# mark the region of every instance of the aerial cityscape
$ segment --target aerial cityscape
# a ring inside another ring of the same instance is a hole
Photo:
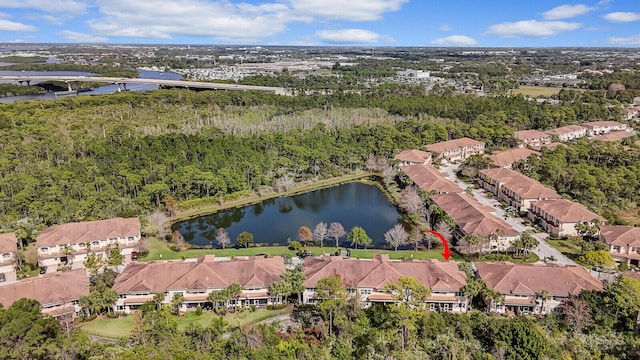
[[[166,0],[133,2],[64,0],[60,2],[6,0],[0,4],[0,333],[0,359],[640,359],[640,4],[619,0],[577,4],[547,0],[524,4],[512,1],[436,2],[402,0],[334,1],[301,0],[263,1]]]

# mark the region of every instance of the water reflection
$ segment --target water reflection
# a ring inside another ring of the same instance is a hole
[[[297,233],[300,226],[307,226],[312,229],[321,221],[328,223],[335,221],[341,222],[347,231],[356,226],[362,226],[378,247],[384,245],[384,233],[400,221],[401,217],[394,207],[377,187],[356,182],[289,197],[265,200],[257,204],[228,210],[175,224],[173,228],[179,230],[186,240],[193,244],[204,245],[215,244],[216,228],[226,228],[233,243],[240,232],[248,231],[254,234],[255,242],[287,244],[287,239],[297,239]],[[348,243],[345,238],[341,240],[342,245]],[[324,240],[328,243],[334,244],[333,240]]]

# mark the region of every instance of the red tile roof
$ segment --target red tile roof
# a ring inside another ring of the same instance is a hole
[[[533,204],[541,209],[548,214],[564,223],[569,223],[590,222],[595,219],[602,221],[606,221],[605,218],[587,209],[584,205],[564,199],[557,199],[553,200],[542,200],[534,202]]]
[[[505,166],[509,166],[515,162],[520,160],[524,160],[533,155],[539,156],[538,152],[525,148],[518,148],[514,149],[510,149],[505,151],[499,151],[492,153],[489,157],[493,162],[497,166],[501,167]]]
[[[466,285],[466,274],[459,270],[457,263],[453,262],[441,262],[428,260],[398,261],[390,261],[387,254],[376,254],[372,260],[364,259],[343,258],[335,256],[311,257],[305,259],[303,268],[303,272],[306,276],[305,287],[314,288],[320,279],[333,276],[340,276],[344,285],[355,288],[364,288],[383,289],[390,283],[396,283],[401,276],[415,278],[423,285],[433,290],[452,291],[458,291]]]
[[[595,121],[593,122],[587,122],[580,124],[584,127],[589,128],[597,127],[595,126],[602,127],[606,126],[611,127],[623,126],[626,125],[619,122],[613,121]]]
[[[401,170],[418,186],[427,192],[434,191],[439,193],[462,192],[462,189],[456,184],[444,177],[445,176],[433,166],[420,164],[421,165],[410,165],[401,167]]]
[[[431,159],[431,153],[420,150],[413,149],[411,150],[406,150],[401,152],[394,157],[396,160],[422,164]]]
[[[600,227],[600,237],[606,244],[611,245],[629,246],[636,247],[640,247],[640,228],[633,227],[620,225],[612,226],[608,226],[604,225]]]
[[[561,296],[576,295],[583,290],[603,290],[602,283],[591,276],[584,268],[577,266],[547,265],[535,264],[515,264],[507,262],[488,262],[484,263],[474,263],[478,273],[488,287],[506,295],[532,295],[539,294],[542,290],[546,290],[553,296]]]
[[[22,298],[27,298],[37,300],[43,305],[61,304],[67,302],[79,299],[80,297],[89,293],[89,280],[84,269],[71,270],[73,271],[51,273],[23,280],[0,287],[0,302],[5,308],[10,306],[14,302]]]
[[[562,196],[554,190],[543,185],[537,181],[526,176],[514,170],[503,168],[494,168],[479,171],[481,174],[487,177],[503,184],[504,188],[513,192],[524,199],[536,199],[540,200],[547,199],[562,199]]]
[[[532,130],[528,130],[518,131],[514,132],[514,137],[521,140],[526,141],[526,140],[535,139],[548,138],[549,134],[536,130],[530,129]]]
[[[465,193],[458,193],[454,194],[444,194],[434,195],[430,198],[450,216],[452,217],[460,229],[466,234],[474,234],[483,237],[488,237],[494,235],[497,230],[501,230],[504,236],[516,236],[520,234],[503,220],[493,215],[493,208],[480,204],[475,198]]]
[[[612,131],[611,133],[595,136],[590,139],[597,141],[609,142],[612,141],[619,141],[632,136],[636,135],[635,131]]]
[[[13,253],[17,252],[17,243],[18,241],[16,235],[13,233],[2,233],[4,234],[0,234],[0,253],[9,253],[13,252]]]
[[[137,218],[114,218],[106,220],[72,223],[63,224],[49,227],[43,230],[36,238],[36,247],[48,247],[57,245],[83,243],[117,237],[140,236],[140,220]]]
[[[550,135],[560,135],[573,132],[585,130],[585,128],[581,126],[577,125],[567,125],[569,126],[565,126],[545,131],[545,133],[549,134]]]
[[[113,288],[119,293],[146,292],[155,293],[170,290],[193,289],[219,289],[224,288],[234,283],[238,283],[245,287],[264,288],[280,280],[280,276],[285,272],[284,261],[280,256],[264,258],[260,257],[237,258],[226,261],[214,261],[214,256],[210,255],[206,257],[200,257],[197,262],[177,261],[155,262],[131,262],[116,279]]]
[[[440,153],[444,153],[448,151],[452,151],[463,148],[468,147],[473,147],[479,145],[484,145],[485,143],[466,137],[461,138],[427,145],[426,144],[425,148],[430,151]]]

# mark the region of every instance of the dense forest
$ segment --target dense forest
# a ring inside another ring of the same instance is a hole
[[[131,337],[117,344],[93,342],[70,322],[63,322],[61,327],[53,318],[40,315],[40,305],[33,300],[21,299],[6,309],[0,309],[0,359],[170,359],[381,359],[479,359],[639,359],[640,343],[635,335],[636,316],[640,307],[640,281],[624,278],[609,285],[604,292],[584,292],[566,302],[559,313],[540,318],[523,316],[514,318],[491,316],[477,309],[463,315],[425,311],[417,302],[406,300],[394,305],[378,305],[365,309],[343,288],[339,276],[318,280],[318,290],[329,295],[317,305],[303,305],[295,307],[292,313],[294,323],[272,323],[232,327],[223,317],[214,317],[208,325],[192,324],[179,331],[176,318],[169,307],[149,301],[135,314],[136,322]],[[464,290],[473,293],[472,286]]]
[[[139,214],[163,203],[168,194],[179,200],[222,195],[244,190],[256,191],[263,187],[271,187],[278,178],[286,175],[298,180],[333,176],[363,167],[370,154],[390,157],[402,150],[466,135],[487,142],[489,149],[514,146],[513,129],[545,128],[586,121],[614,118],[617,110],[603,105],[606,100],[586,96],[556,107],[528,101],[521,97],[417,96],[391,96],[378,90],[365,95],[343,93],[330,96],[307,96],[283,97],[267,94],[243,92],[193,92],[177,90],[66,98],[55,101],[23,102],[1,105],[0,113],[0,223],[9,229],[17,219],[26,218],[45,224]]]

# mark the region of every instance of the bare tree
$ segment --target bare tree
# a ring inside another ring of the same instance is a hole
[[[227,231],[223,228],[219,228],[216,233],[216,237],[215,237],[217,242],[223,249],[232,242]]]
[[[301,226],[298,231],[298,236],[300,241],[306,246],[308,241],[311,241],[313,238],[313,234],[309,227],[305,226]]]
[[[414,227],[414,228],[410,236],[410,242],[414,244],[414,245],[415,250],[417,253],[419,244],[424,240],[424,234],[420,229],[419,227]]]
[[[276,192],[285,192],[289,190],[293,187],[294,183],[293,178],[288,174],[284,174],[283,176],[277,179],[276,180],[274,186]]]
[[[436,224],[436,225],[434,230],[439,233],[448,241],[452,241],[453,237],[453,231],[451,227],[446,222],[442,221],[441,221]]]
[[[382,172],[383,180],[387,185],[393,182],[397,174],[397,173],[396,169],[392,166],[388,165],[382,169]]]
[[[319,242],[321,247],[323,247],[323,239],[327,237],[328,231],[327,224],[323,222],[319,222],[315,227],[313,233],[313,238],[314,242]]]
[[[149,235],[157,235],[160,239],[165,239],[168,234],[168,218],[163,211],[157,209],[147,217],[148,224],[145,228],[145,233]]]
[[[379,166],[377,157],[371,153],[365,163],[365,166],[366,170],[373,172],[380,171],[380,167]]]
[[[591,308],[587,302],[576,297],[571,297],[562,303],[561,307],[563,316],[563,321],[568,328],[578,333],[593,323],[593,319],[591,315]]]
[[[336,247],[339,247],[339,239],[345,236],[346,232],[342,224],[338,222],[332,222],[329,227],[328,231],[327,236],[335,239],[336,243]]]
[[[401,224],[397,224],[385,233],[384,236],[385,241],[397,251],[398,247],[407,243],[409,236]]]
[[[424,201],[418,192],[416,186],[411,186],[402,190],[401,194],[401,198],[400,207],[411,216],[418,216],[424,213],[425,205]]]

